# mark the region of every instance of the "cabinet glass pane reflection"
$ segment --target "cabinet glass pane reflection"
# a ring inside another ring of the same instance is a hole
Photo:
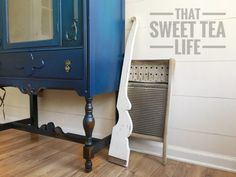
[[[48,40],[53,39],[53,0],[8,0],[8,5],[9,39],[9,43],[27,42],[34,41]]]

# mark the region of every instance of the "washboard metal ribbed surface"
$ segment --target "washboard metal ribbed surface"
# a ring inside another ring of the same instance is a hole
[[[164,135],[164,129],[166,112],[167,100],[168,88],[168,84],[148,83],[140,83],[130,82],[129,85],[128,95],[130,100],[132,104],[132,108],[130,112],[130,115],[132,119],[134,128],[132,133],[134,133],[151,136],[160,137],[162,138]]]

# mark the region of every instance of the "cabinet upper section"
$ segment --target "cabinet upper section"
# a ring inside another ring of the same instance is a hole
[[[112,92],[118,89],[123,59],[124,49],[124,10],[125,0],[0,0],[0,86],[16,86],[23,90],[30,85],[30,89],[34,90],[38,90],[42,88],[52,88],[75,89],[82,95],[93,96],[99,94]]]
[[[83,46],[83,16],[83,0],[0,0],[0,51],[24,50],[28,50],[29,48],[62,47],[66,47]]]

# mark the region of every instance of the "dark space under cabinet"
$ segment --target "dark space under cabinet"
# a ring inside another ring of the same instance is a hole
[[[5,130],[9,128],[14,128],[40,134],[66,139],[85,144],[84,148],[85,168],[87,172],[92,170],[92,159],[96,153],[105,146],[109,144],[110,136],[101,140],[92,138],[92,134],[95,123],[93,115],[93,111],[92,100],[95,95],[114,92],[118,90],[124,50],[124,0],[19,0],[0,0],[0,87],[17,87],[24,93],[30,95],[30,118],[21,121],[0,125],[0,130]],[[77,135],[63,132],[60,127],[55,127],[53,122],[38,128],[37,94],[43,89],[56,89],[75,90],[80,96],[84,96],[86,100],[85,115],[83,123],[86,136]]]

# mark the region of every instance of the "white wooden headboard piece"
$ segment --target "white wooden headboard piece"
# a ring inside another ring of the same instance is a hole
[[[119,115],[119,119],[117,124],[113,127],[111,142],[109,152],[109,158],[108,160],[114,163],[127,167],[128,165],[130,153],[129,141],[128,138],[131,134],[133,129],[133,124],[130,116],[128,111],[130,110],[132,106],[128,97],[128,88],[129,76],[131,64],[131,62],[133,58],[134,49],[139,23],[138,25],[138,21],[135,16],[130,20],[132,21],[132,25],[130,33],[127,41],[123,65],[121,78],[119,91],[117,103],[117,107]]]

